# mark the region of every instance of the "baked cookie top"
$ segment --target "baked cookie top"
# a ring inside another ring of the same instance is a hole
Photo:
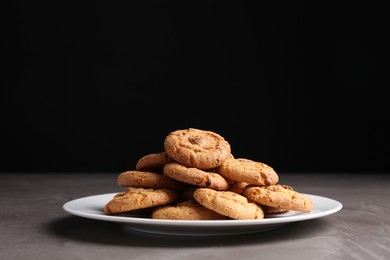
[[[176,202],[178,198],[178,196],[175,190],[167,189],[156,189],[134,188],[127,188],[125,192],[121,192],[116,194],[112,199],[105,204],[104,209],[104,213],[108,215],[122,213],[136,210],[141,209],[164,205]]]
[[[292,210],[308,212],[312,210],[313,206],[313,202],[310,198],[303,194],[293,190],[290,186],[282,185],[259,186],[253,185],[248,185],[243,190],[242,194],[249,199],[261,205],[265,205],[271,207],[280,208],[286,210]]]
[[[159,219],[182,220],[220,220],[227,219],[227,217],[207,208],[203,206],[193,199],[189,199],[191,200],[181,201],[174,205],[169,205],[157,207],[152,213],[151,216],[154,219]]]
[[[168,156],[180,163],[189,167],[194,167],[200,169],[211,169],[220,166],[226,159],[231,158],[231,148],[229,143],[220,135],[214,132],[210,131],[192,128],[173,131],[167,135],[164,141],[164,149]]]
[[[216,168],[216,172],[229,179],[240,182],[245,182],[251,184],[264,186],[267,185],[274,185],[279,181],[279,177],[272,167],[264,163],[259,162],[244,158],[230,158],[232,159],[225,160],[222,165]]]
[[[161,173],[142,171],[138,171],[134,170],[132,171],[127,171],[120,173],[117,177],[117,183],[119,186],[128,187],[152,188],[155,189],[164,188],[177,190],[181,190],[186,189],[188,185],[184,183],[168,177]]]
[[[193,185],[200,187],[205,187],[217,190],[227,190],[229,186],[228,181],[224,177],[217,173],[207,171],[192,167],[188,167],[184,165],[174,162],[172,162],[165,165],[163,169],[163,174],[172,179],[185,183]]]
[[[194,196],[195,200],[205,207],[217,212],[222,215],[228,216],[229,218],[236,219],[264,219],[264,213],[261,207],[257,204],[248,200],[245,196],[229,191],[219,191],[207,188],[199,188],[194,191]]]
[[[249,183],[240,181],[234,181],[230,183],[229,182],[229,186],[228,190],[239,194],[242,194],[243,189],[247,186],[249,185]]]
[[[153,153],[145,155],[138,160],[135,167],[135,170],[140,171],[145,171],[158,172],[162,173],[163,166],[171,160],[168,155],[164,152],[159,152],[161,153]]]

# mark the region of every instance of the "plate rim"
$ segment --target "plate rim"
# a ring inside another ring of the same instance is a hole
[[[78,203],[90,200],[106,198],[107,203],[110,198],[119,192],[113,192],[111,193],[107,193],[85,196],[68,201],[62,205],[63,210],[69,214],[85,218],[113,222],[119,222],[124,224],[156,226],[165,225],[163,226],[182,227],[188,226],[211,227],[218,227],[225,226],[229,227],[246,226],[258,226],[280,224],[284,224],[324,217],[335,213],[339,211],[343,208],[343,204],[335,199],[317,195],[304,193],[303,194],[314,200],[314,209],[310,212],[297,212],[297,215],[265,218],[256,220],[236,220],[232,219],[224,220],[176,220],[156,219],[137,217],[110,215],[104,215],[103,210],[100,214],[78,210],[74,208],[74,205]],[[323,202],[325,201],[334,205],[325,210],[320,210],[318,207],[318,200]],[[104,205],[101,204],[102,210]]]

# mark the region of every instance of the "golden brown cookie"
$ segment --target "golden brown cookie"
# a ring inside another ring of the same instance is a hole
[[[231,181],[233,182],[229,183],[229,187],[228,190],[236,193],[241,194],[244,188],[248,185],[250,184],[246,182],[236,181]]]
[[[202,205],[222,215],[228,216],[233,219],[241,220],[246,219],[264,219],[264,213],[261,207],[257,204],[248,200],[245,196],[229,191],[219,191],[207,188],[198,188],[194,193],[194,198]]]
[[[218,173],[225,177],[235,181],[246,182],[252,184],[263,186],[268,185],[272,185],[276,184],[279,180],[278,174],[274,170],[273,168],[266,164],[248,159],[242,158],[235,158],[233,159],[229,159],[223,162],[223,164],[216,169]]]
[[[203,206],[193,199],[185,201],[179,202],[174,205],[169,205],[157,207],[152,213],[151,217],[154,219],[159,219],[182,220],[220,220],[227,219],[227,217],[207,208]]]
[[[108,215],[121,213],[147,208],[158,206],[166,205],[177,201],[177,195],[176,191],[168,189],[156,189],[134,188],[129,188],[125,191],[115,195],[112,199],[105,204],[104,209],[104,213]]]
[[[117,177],[117,182],[119,186],[128,187],[132,187],[151,188],[155,189],[164,188],[178,190],[186,189],[188,185],[182,182],[173,179],[161,173],[152,172],[138,171],[126,171],[121,173]]]
[[[188,167],[184,165],[174,162],[172,162],[165,165],[163,169],[163,174],[172,179],[185,183],[201,187],[205,187],[217,190],[225,190],[230,186],[224,177],[217,173],[209,172],[192,167]]]
[[[263,210],[265,215],[268,216],[266,215],[271,215],[281,213],[287,212],[290,210],[281,208],[267,206],[265,205],[261,205],[261,206]]]
[[[167,163],[171,161],[171,160],[168,155],[164,152],[159,152],[161,153],[156,153],[148,154],[140,158],[137,162],[135,168],[138,171],[145,171],[158,172],[162,173],[163,166]]]
[[[164,148],[167,155],[177,162],[186,166],[201,169],[211,169],[220,166],[226,159],[231,158],[231,148],[229,143],[220,135],[215,132],[192,128],[177,130],[172,132],[167,135],[164,141]]]
[[[286,210],[290,210],[303,211],[307,212],[311,211],[313,207],[313,203],[311,199],[305,195],[295,191],[289,188],[289,186],[278,185],[264,186],[248,185],[243,191],[243,195],[249,199],[261,205],[264,205],[272,207],[281,208]]]

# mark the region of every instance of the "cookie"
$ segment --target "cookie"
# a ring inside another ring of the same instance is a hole
[[[226,159],[231,158],[231,148],[229,143],[220,135],[214,132],[193,128],[175,130],[167,135],[164,141],[164,149],[168,156],[178,163],[191,167],[202,169],[211,169],[220,166]]]
[[[192,167],[188,167],[184,165],[174,162],[172,162],[165,165],[163,169],[163,174],[172,179],[182,182],[200,187],[205,187],[217,190],[226,190],[229,186],[229,184],[225,178],[219,174],[213,172],[209,172]]]
[[[152,172],[138,171],[126,171],[121,173],[117,177],[117,185],[125,187],[132,187],[151,188],[155,189],[164,188],[177,190],[181,190],[187,188],[187,184],[180,182],[168,177],[161,173]]]
[[[234,182],[229,183],[229,187],[228,190],[236,193],[241,194],[244,188],[248,185],[250,184],[246,182],[236,181],[232,181]]]
[[[226,178],[236,181],[242,182],[246,182],[250,184],[258,185],[263,186],[276,184],[279,180],[279,177],[272,167],[264,163],[259,162],[248,159],[242,158],[232,158],[234,159],[229,159],[223,162],[223,164],[216,169],[216,173],[217,172]]]
[[[288,212],[289,211],[288,209],[273,207],[267,206],[265,205],[261,205],[262,208],[264,212],[264,214],[269,216],[272,215],[280,213]]]
[[[151,216],[154,219],[159,219],[180,220],[220,220],[227,219],[227,217],[205,207],[200,204],[195,200],[191,199],[186,201],[178,202],[177,204],[157,207],[152,213]]]
[[[105,204],[104,209],[104,213],[108,215],[121,213],[158,206],[166,205],[177,201],[177,195],[176,191],[168,189],[156,189],[134,188],[127,188],[126,192],[122,192],[117,194],[109,201]]]
[[[164,152],[159,152],[161,153],[156,153],[148,154],[140,158],[137,162],[134,170],[141,171],[162,172],[163,166],[167,163],[171,161],[171,160],[168,155]]]
[[[313,203],[311,199],[305,195],[291,189],[289,186],[279,185],[263,186],[249,185],[245,187],[242,194],[249,199],[261,205],[266,205],[266,206],[279,208],[287,210],[291,210],[308,212],[312,210],[313,206]]]
[[[222,215],[226,216],[230,218],[239,220],[250,219],[264,219],[264,213],[261,207],[257,204],[248,200],[245,196],[229,191],[219,191],[207,188],[199,188],[194,191],[194,199],[204,206]]]

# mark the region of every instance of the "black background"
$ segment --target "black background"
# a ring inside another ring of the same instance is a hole
[[[386,7],[370,2],[355,2],[351,5],[300,3],[185,1],[138,1],[110,2],[90,1],[60,2],[11,1],[9,7],[3,8],[1,76],[1,155],[0,172],[118,172],[134,168],[136,162],[141,156],[162,151],[164,138],[171,131],[192,127],[217,132],[228,140],[236,157],[244,157],[269,164],[277,171],[294,172],[390,172],[388,98],[389,20]]]

